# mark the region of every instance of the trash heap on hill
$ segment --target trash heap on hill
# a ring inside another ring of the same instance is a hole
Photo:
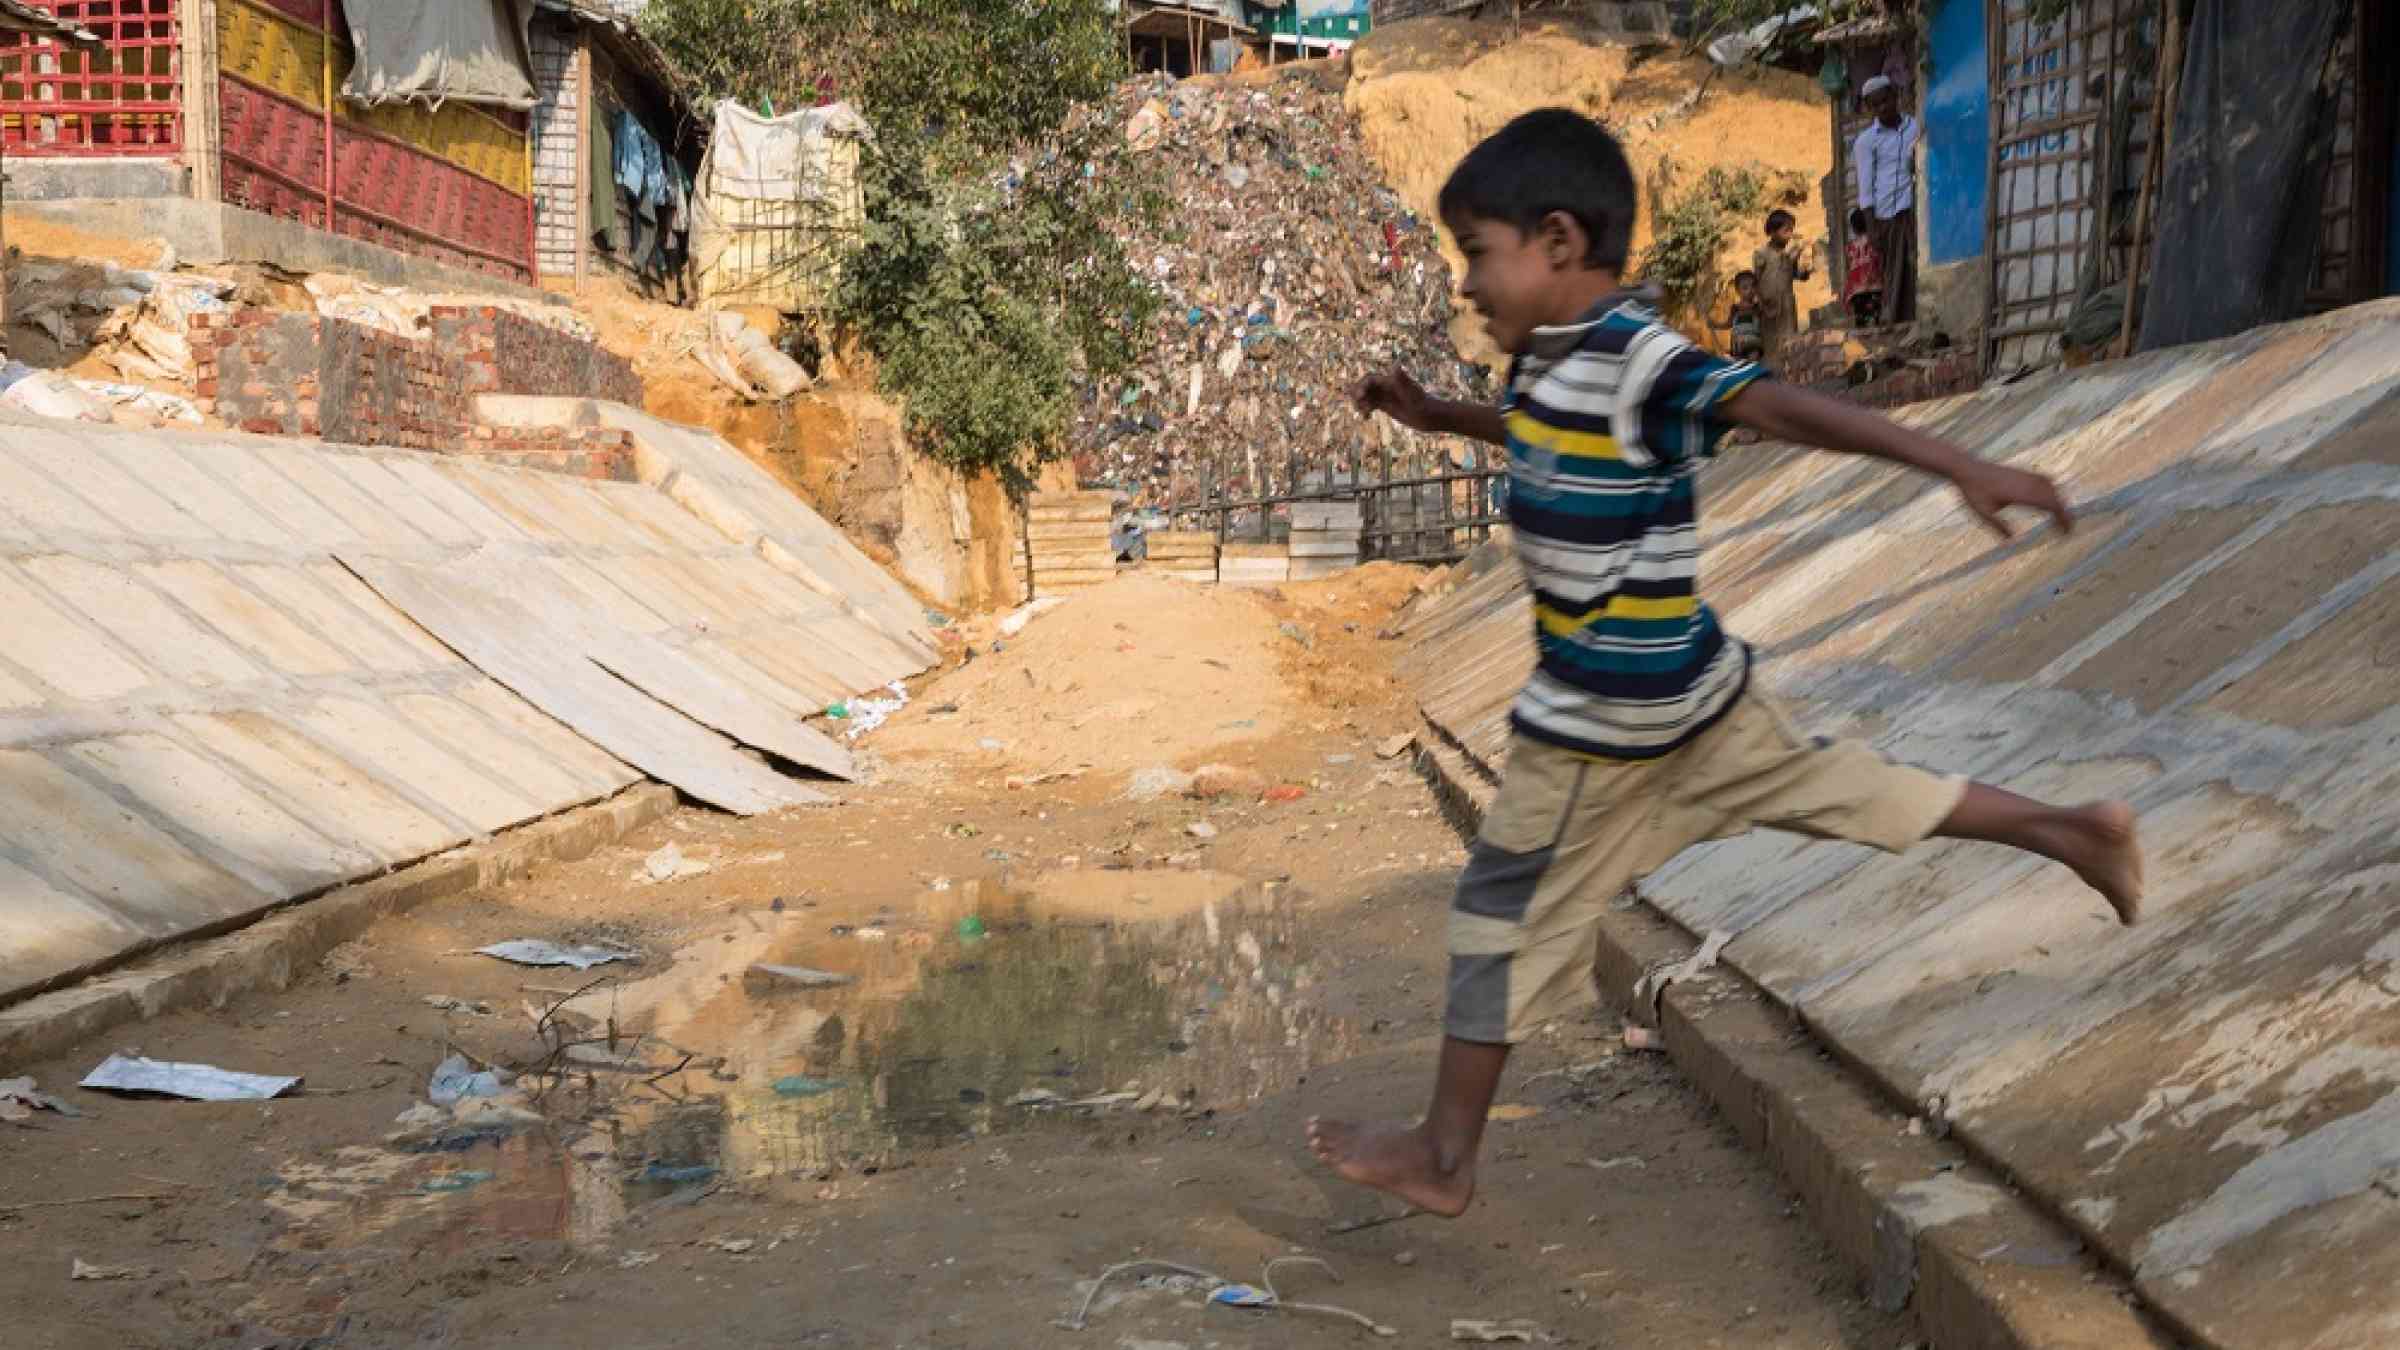
[[[1166,293],[1147,351],[1131,374],[1086,388],[1074,439],[1077,468],[1086,484],[1113,486],[1149,506],[1194,503],[1208,484],[1220,500],[1344,482],[1353,471],[1373,478],[1383,449],[1397,461],[1435,443],[1355,412],[1349,392],[1369,373],[1400,365],[1436,394],[1461,398],[1487,393],[1485,372],[1462,361],[1448,339],[1453,281],[1438,249],[1434,222],[1420,218],[1381,182],[1336,94],[1304,69],[1263,85],[1147,77],[1119,86],[1115,108],[1130,150],[1159,162],[1172,203],[1160,237],[1131,241],[1131,256]]]

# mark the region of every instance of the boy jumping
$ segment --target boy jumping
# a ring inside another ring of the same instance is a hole
[[[2108,901],[2123,924],[2135,922],[2144,882],[2133,813],[2122,801],[2062,807],[1888,761],[1861,743],[1804,740],[1749,678],[1749,654],[1697,597],[1696,466],[1736,424],[1768,437],[1883,458],[1950,481],[1972,513],[2007,538],[2006,509],[2034,508],[2069,529],[2071,516],[2055,485],[1861,410],[1766,379],[1760,367],[1702,353],[1620,289],[1636,206],[1636,184],[1620,147],[1602,127],[1566,109],[1526,113],[1475,148],[1447,180],[1438,205],[1468,264],[1463,290],[1513,364],[1499,408],[1433,399],[1402,372],[1370,379],[1358,402],[1419,431],[1472,436],[1509,449],[1508,515],[1535,604],[1538,668],[1515,704],[1509,765],[1461,876],[1450,919],[1448,1004],[1433,1100],[1421,1125],[1380,1129],[1311,1119],[1310,1149],[1340,1175],[1446,1217],[1459,1215],[1472,1199],[1479,1141],[1512,1044],[1588,999],[1599,915],[1621,890],[1692,845],[1761,824],[1898,852],[1932,836],[2007,844],[2064,863]]]

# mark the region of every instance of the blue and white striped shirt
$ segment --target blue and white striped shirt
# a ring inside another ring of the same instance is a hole
[[[1727,361],[1694,347],[1640,300],[1622,294],[1605,299],[1576,324],[1535,331],[1531,350],[1514,361],[1502,407],[1511,461],[1507,510],[1535,604],[1537,669],[1513,708],[1512,720],[1519,733],[1575,752],[1617,759],[1653,758],[1671,752],[1707,728],[1742,693],[1749,663],[1746,647],[1723,634],[1711,609],[1698,600],[1695,469],[1733,425],[1721,415],[1724,402],[1766,373],[1757,363]]]

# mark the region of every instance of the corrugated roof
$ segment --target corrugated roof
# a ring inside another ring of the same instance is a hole
[[[60,20],[54,15],[21,0],[0,0],[0,31],[26,32],[42,36],[63,38],[71,41],[96,44],[101,41],[97,34],[79,26]]]

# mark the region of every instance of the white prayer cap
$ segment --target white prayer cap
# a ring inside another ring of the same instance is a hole
[[[1861,88],[1861,98],[1870,98],[1893,87],[1893,83],[1889,77],[1879,74],[1868,79]]]

